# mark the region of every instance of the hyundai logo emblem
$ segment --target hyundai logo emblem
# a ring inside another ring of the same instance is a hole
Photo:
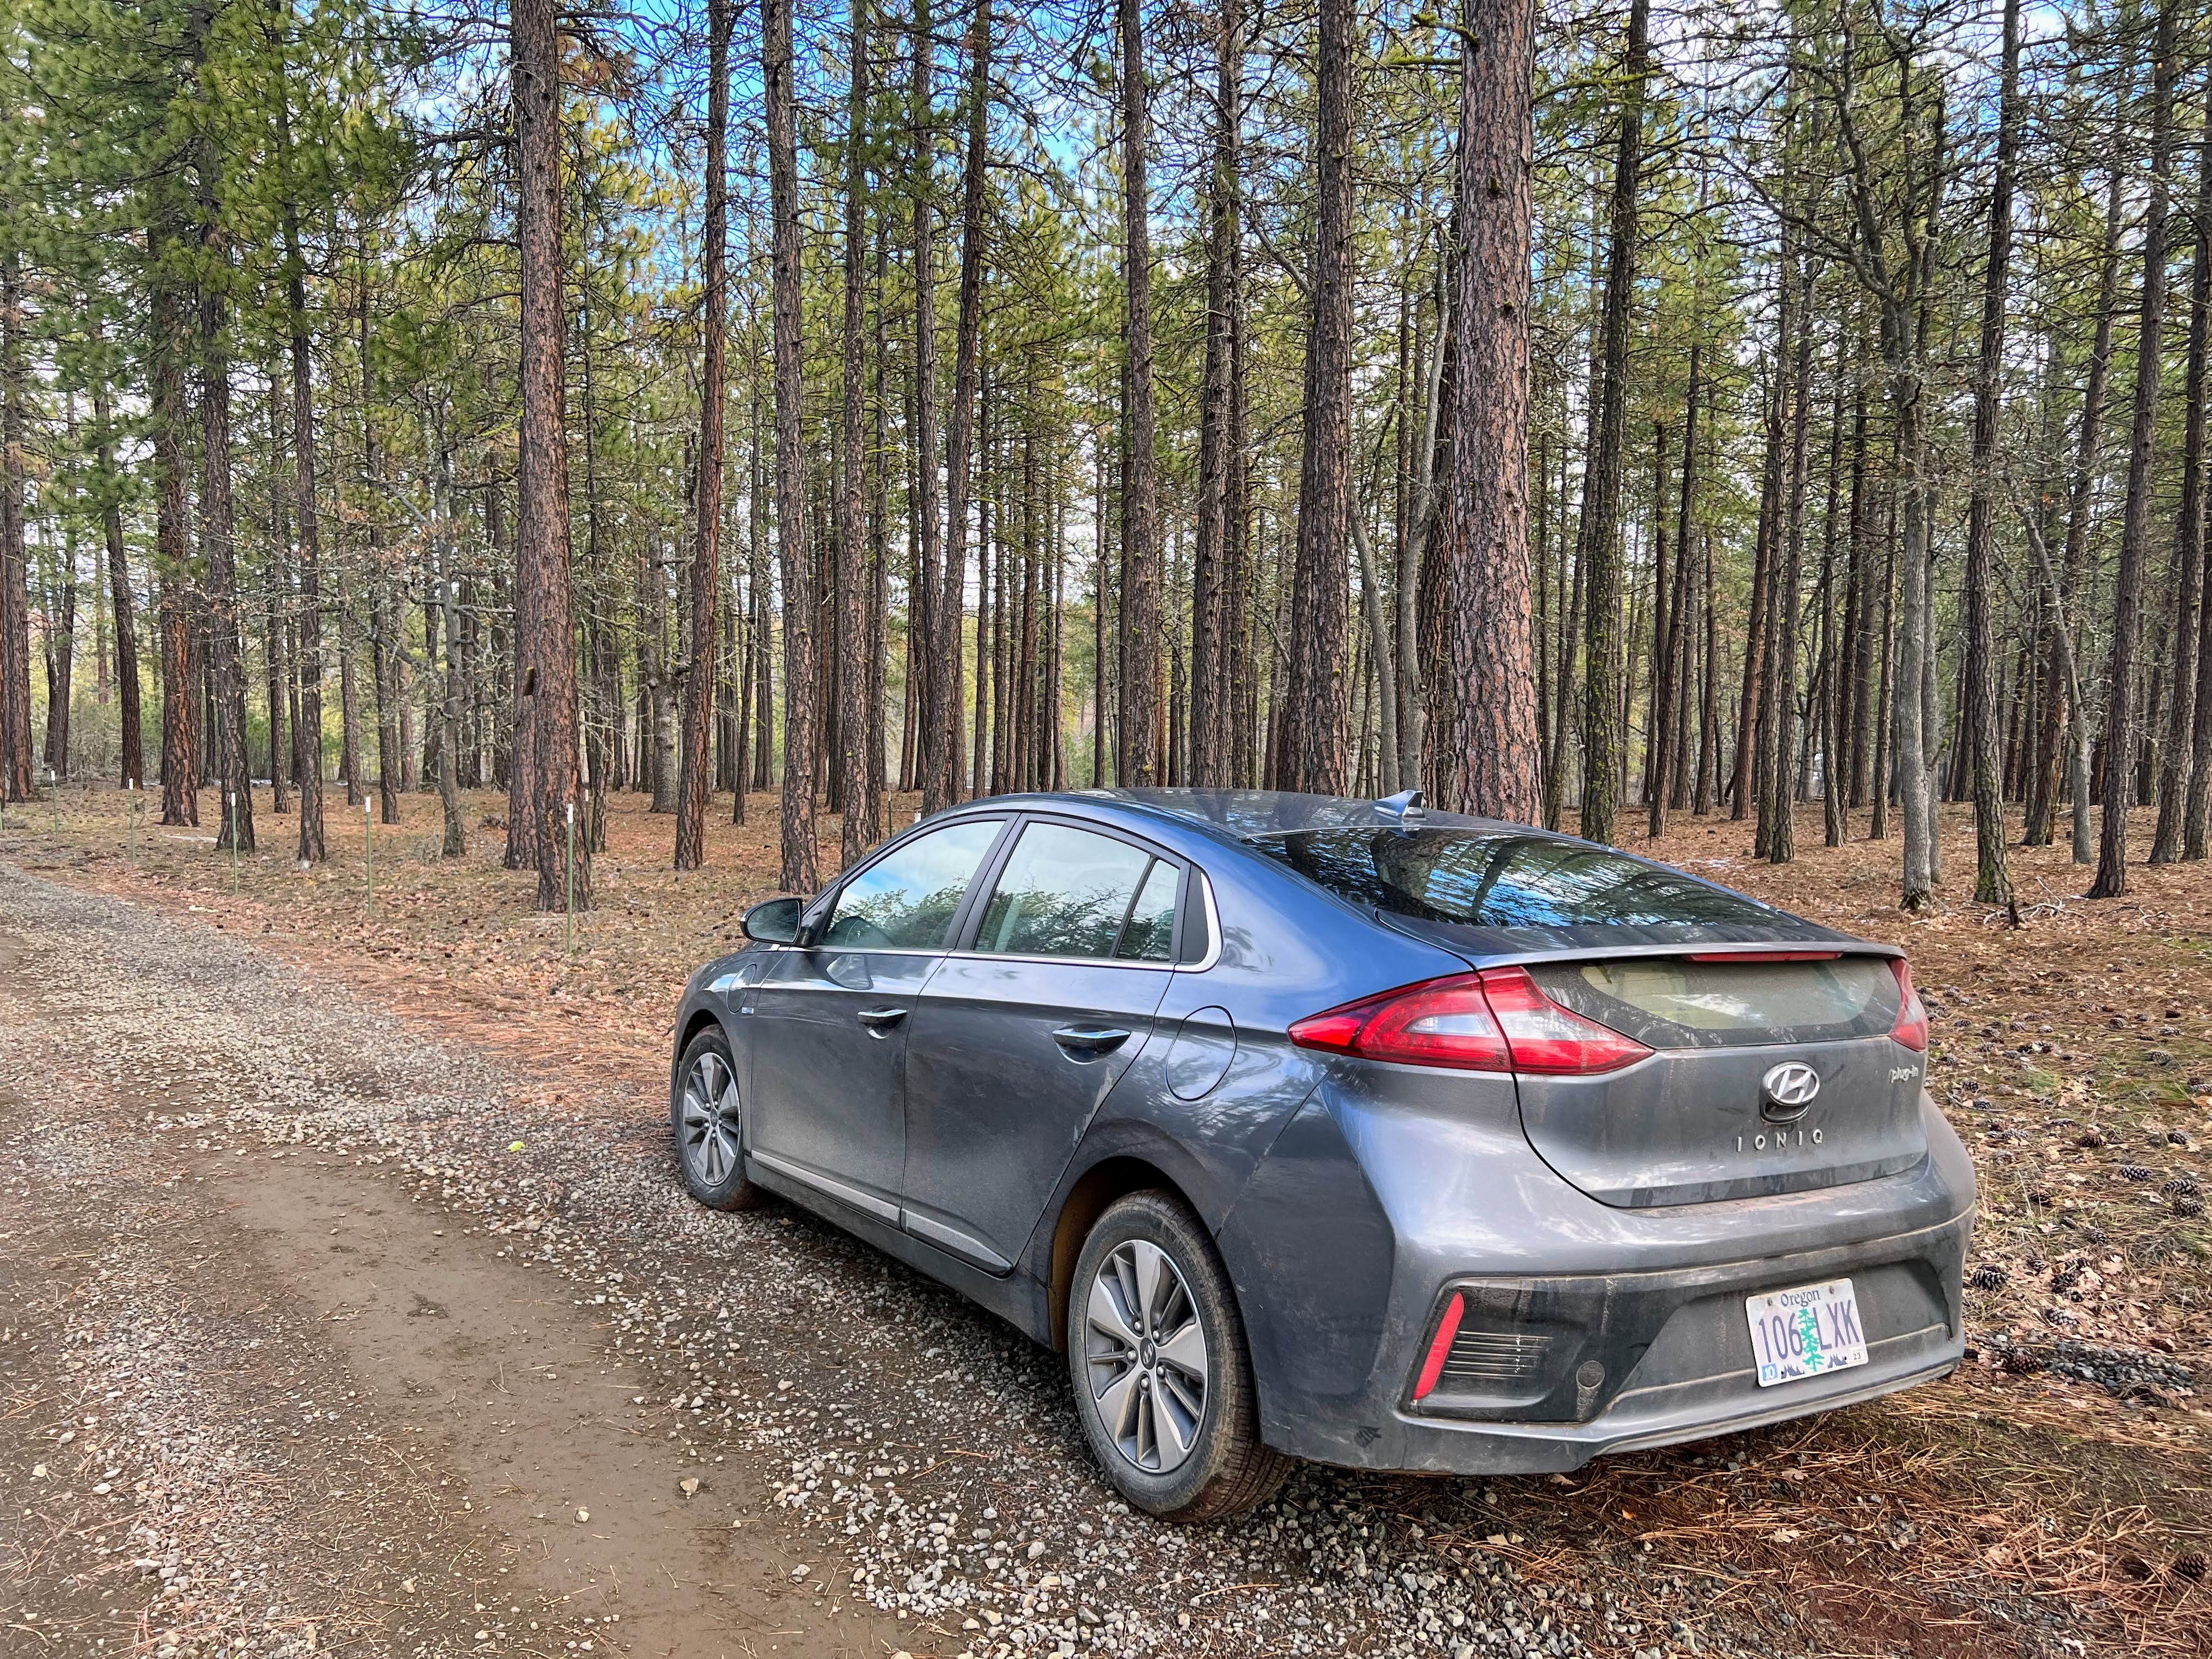
[[[1791,1060],[1773,1066],[1765,1073],[1761,1083],[1765,1098],[1761,1113],[1771,1121],[1789,1121],[1802,1116],[1821,1088],[1820,1077],[1808,1064]]]

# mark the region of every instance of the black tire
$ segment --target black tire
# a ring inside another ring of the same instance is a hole
[[[764,1202],[769,1195],[747,1178],[744,1148],[743,1113],[728,1043],[719,1028],[710,1027],[696,1036],[683,1052],[672,1094],[672,1127],[678,1168],[690,1195],[707,1207],[726,1211],[750,1209]],[[717,1067],[723,1085],[711,1098],[694,1084],[705,1084]]]
[[[1066,1338],[1077,1410],[1095,1456],[1111,1485],[1133,1505],[1164,1520],[1188,1523],[1218,1520],[1250,1509],[1273,1498],[1289,1472],[1291,1461],[1262,1443],[1247,1339],[1228,1277],[1200,1219],[1178,1196],[1150,1189],[1119,1199],[1098,1218],[1079,1255],[1070,1291]],[[1179,1281],[1154,1307],[1168,1307],[1164,1341],[1131,1347],[1119,1333],[1129,1325],[1094,1321],[1091,1310],[1094,1287],[1108,1298],[1115,1321],[1135,1305],[1126,1288],[1133,1266],[1151,1261],[1140,1251],[1146,1245],[1165,1255]],[[1188,1336],[1180,1317],[1186,1308],[1203,1337],[1202,1359],[1206,1371],[1203,1396],[1194,1413],[1189,1378],[1167,1354]],[[1109,1425],[1106,1414],[1118,1402],[1123,1413],[1117,1425]],[[1133,1389],[1123,1385],[1132,1369],[1139,1375]],[[1100,1281],[1111,1260],[1113,1280]]]

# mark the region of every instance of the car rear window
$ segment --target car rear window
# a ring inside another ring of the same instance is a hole
[[[1900,1005],[1898,981],[1887,959],[1869,955],[1813,961],[1707,961],[1673,957],[1642,957],[1606,962],[1531,964],[1530,970],[1548,996],[1572,1010],[1656,1048],[1708,1048],[1827,1042],[1886,1034],[1893,1026]]]
[[[1778,914],[1759,902],[1673,870],[1560,836],[1440,827],[1435,828],[1322,829],[1253,837],[1253,843],[1316,884],[1356,904],[1424,921],[1493,928],[1760,922]]]

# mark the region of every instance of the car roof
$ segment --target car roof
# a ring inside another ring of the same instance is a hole
[[[1593,846],[1561,832],[1483,817],[1429,810],[1406,816],[1398,802],[1278,791],[1158,787],[1100,789],[977,798],[955,811],[1064,811],[1123,822],[1147,820],[1158,828],[1198,834],[1305,884],[1256,845],[1271,837],[1324,830],[1454,828]],[[1557,954],[1576,956],[1674,952],[1689,945],[1838,944],[1895,955],[1893,947],[1879,946],[1745,895],[1767,914],[1756,922],[1644,925],[1595,924],[1541,927],[1494,927],[1421,921],[1356,906],[1333,892],[1329,897],[1368,922],[1444,945],[1479,963]],[[1657,861],[1625,848],[1605,848],[1608,853],[1647,866]],[[1657,864],[1707,886],[1738,892],[1707,878]]]

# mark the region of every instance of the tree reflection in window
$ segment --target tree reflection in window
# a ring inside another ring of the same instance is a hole
[[[1179,871],[1127,842],[1056,824],[1034,823],[1024,830],[985,908],[975,941],[976,950],[998,954],[1164,961],[1171,945]]]
[[[854,878],[840,893],[823,936],[825,945],[850,949],[941,949],[974,874],[1000,833],[1004,820],[987,819],[953,823],[906,842]]]
[[[1774,913],[1757,902],[1673,870],[1583,843],[1550,836],[1437,829],[1324,830],[1256,837],[1255,844],[1310,879],[1355,903],[1426,921],[1501,928],[1611,925],[1751,922],[1771,919]]]

